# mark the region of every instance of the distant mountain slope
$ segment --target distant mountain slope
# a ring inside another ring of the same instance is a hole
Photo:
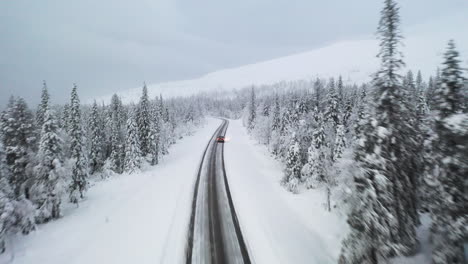
[[[161,94],[166,97],[185,96],[203,91],[220,90],[230,90],[234,88],[240,88],[251,85],[270,84],[281,81],[321,78],[342,75],[344,80],[349,83],[358,83],[370,80],[370,76],[377,69],[378,63],[376,56],[378,49],[378,42],[373,36],[366,38],[339,42],[307,52],[235,68],[222,70],[211,73],[196,79],[154,84],[148,86],[150,96],[155,96]],[[403,30],[404,40],[405,45],[403,49],[406,64],[408,69],[421,70],[424,76],[434,73],[441,62],[443,52],[449,39],[455,39],[458,48],[461,52],[465,67],[468,67],[468,35],[464,25],[468,25],[468,16],[462,12],[449,17],[437,19]],[[141,88],[135,88],[118,93],[125,102],[137,101],[140,96]],[[109,101],[110,95],[94,99]]]

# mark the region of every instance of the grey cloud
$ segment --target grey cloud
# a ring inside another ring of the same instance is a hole
[[[231,1],[209,0],[138,0],[134,1],[114,0],[95,1],[91,0],[71,1],[49,0],[16,0],[12,1],[0,1],[0,52],[0,106],[5,103],[10,94],[23,96],[31,103],[37,104],[43,78],[47,80],[54,102],[62,103],[67,100],[73,83],[78,83],[80,96],[84,98],[139,86],[145,81],[149,83],[191,78],[219,69],[247,64],[309,50],[332,42],[374,33],[382,1],[370,0],[344,1],[340,0],[319,1],[303,0],[243,0]],[[412,0],[402,2],[402,17],[405,25],[417,24],[439,16],[445,16],[460,10],[468,10],[468,4],[465,0],[438,1]]]

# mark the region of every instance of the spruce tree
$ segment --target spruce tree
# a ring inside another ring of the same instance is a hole
[[[416,90],[418,94],[418,95],[422,93],[420,92],[424,92],[424,85],[421,72],[422,71],[418,70],[417,77],[416,76],[416,81],[415,86],[416,84]]]
[[[137,110],[137,123],[140,146],[141,156],[145,157],[150,153],[151,137],[150,139],[151,134],[150,105],[147,88],[145,83],[142,89],[142,94]]]
[[[333,157],[335,161],[342,157],[342,155],[346,147],[345,129],[343,125],[339,124],[337,128],[337,134],[336,134],[333,152]]]
[[[279,131],[280,129],[281,123],[281,119],[280,106],[278,94],[275,94],[274,106],[272,119],[272,130],[275,131]]]
[[[8,233],[22,232],[23,234],[27,234],[35,228],[34,216],[35,214],[35,209],[30,200],[30,194],[29,189],[33,180],[32,175],[27,173],[27,168],[32,162],[32,154],[31,146],[36,145],[34,122],[32,114],[23,99],[11,97],[8,104],[6,111],[2,113],[1,119],[0,150],[0,208],[1,215],[0,222],[4,226],[0,226],[0,251],[5,247],[4,238]]]
[[[400,253],[408,253],[412,251],[417,243],[415,235],[416,219],[414,201],[412,196],[415,186],[410,178],[411,168],[408,150],[412,148],[407,143],[415,136],[410,134],[412,129],[408,119],[412,114],[408,109],[404,89],[401,84],[401,77],[398,72],[404,64],[400,49],[402,39],[399,28],[400,23],[399,10],[394,0],[385,0],[378,31],[378,35],[380,42],[380,51],[378,55],[381,60],[381,67],[374,78],[374,85],[376,89],[376,103],[375,118],[377,122],[376,130],[380,133],[380,141],[378,146],[381,150],[379,154],[385,162],[379,169],[381,174],[388,178],[391,184],[389,188],[392,208],[391,212],[394,216],[398,227],[392,234],[393,243],[403,245],[407,248]]]
[[[136,123],[136,118],[135,113],[131,113],[128,119],[127,124],[127,132],[125,148],[124,171],[127,173],[132,174],[139,171],[141,167],[142,158],[138,134],[138,129]]]
[[[103,143],[104,139],[103,130],[101,125],[103,122],[100,116],[100,112],[98,106],[96,102],[94,102],[92,107],[89,124],[90,136],[90,150],[89,161],[90,173],[93,174],[97,172],[101,172],[104,164],[104,154]]]
[[[69,130],[69,126],[70,114],[70,108],[69,104],[65,104],[63,108],[62,120],[61,118],[60,123],[61,128],[65,130],[68,134]]]
[[[286,173],[283,182],[285,184],[289,191],[293,192],[297,192],[297,188],[301,175],[301,170],[302,166],[300,156],[300,146],[294,134],[292,140],[289,147],[286,158]]]
[[[434,245],[432,261],[436,264],[448,263],[459,264],[464,263],[464,245],[467,235],[468,218],[466,208],[468,202],[466,177],[468,173],[468,154],[467,150],[468,134],[468,113],[463,113],[464,95],[464,80],[460,65],[459,54],[452,39],[445,53],[445,58],[439,85],[435,92],[434,104],[435,110],[435,132],[438,138],[434,141],[436,154],[439,158],[437,162],[436,179],[439,184],[434,187],[440,198],[436,200],[432,210],[433,225],[432,229]]]
[[[39,164],[35,168],[36,179],[31,191],[32,200],[36,205],[38,209],[37,211],[36,220],[41,223],[46,222],[51,219],[60,217],[61,207],[61,197],[64,192],[64,170],[62,166],[62,159],[61,140],[58,135],[58,126],[53,111],[46,106],[41,133],[38,155]]]
[[[111,169],[116,173],[122,173],[123,169],[123,159],[125,155],[123,131],[125,123],[123,123],[124,118],[121,100],[115,93],[111,98],[110,113],[110,117],[111,119],[110,124],[111,128],[110,139],[110,157]]]
[[[15,220],[15,208],[14,193],[12,188],[9,182],[10,172],[8,167],[6,163],[6,154],[2,143],[4,142],[0,141],[0,210],[1,214],[0,221],[0,254],[4,252],[6,248],[6,239],[13,224]]]
[[[270,102],[269,100],[265,100],[263,104],[263,108],[262,113],[263,116],[268,117],[270,114]]]
[[[296,95],[292,95],[292,97],[289,104],[287,109],[288,117],[288,124],[290,127],[291,128],[296,128],[299,124],[300,114],[299,101]]]
[[[331,125],[333,129],[333,132],[336,133],[336,129],[340,121],[339,118],[339,108],[338,110],[339,105],[338,96],[335,89],[334,80],[330,78],[329,87],[328,98],[327,102],[327,106],[325,114],[325,118]]]
[[[370,119],[364,128],[355,156],[359,170],[354,177],[356,202],[352,207],[348,220],[351,230],[350,234],[343,244],[343,250],[340,259],[340,263],[378,263],[392,256],[410,252],[416,244],[415,231],[415,223],[409,204],[409,195],[406,188],[412,186],[406,170],[400,168],[406,159],[405,138],[412,135],[402,134],[408,130],[405,116],[409,115],[404,98],[404,91],[401,84],[401,77],[398,73],[404,64],[400,50],[401,42],[399,9],[394,0],[385,0],[378,29],[378,38],[380,42],[380,51],[378,55],[381,61],[380,69],[375,75],[373,82],[376,100],[375,117]]]
[[[323,85],[320,79],[318,77],[314,83],[315,104],[315,106],[318,110],[322,111],[322,109]]]
[[[299,98],[298,107],[298,111],[300,116],[304,115],[304,114],[308,113],[309,110],[308,105],[308,98],[306,96]]]
[[[84,193],[88,186],[87,177],[88,179],[88,167],[84,149],[82,125],[80,103],[77,91],[77,87],[75,84],[71,93],[69,128],[71,158],[73,159],[72,176],[72,181],[69,187],[69,191],[70,201],[73,203],[78,203],[79,199],[84,197]]]
[[[249,130],[252,130],[254,128],[256,120],[256,107],[255,90],[253,86],[251,89],[250,101],[249,104],[248,112],[249,110],[248,117],[248,121],[247,126]]]
[[[344,93],[343,89],[344,87],[343,82],[341,74],[338,79],[337,86],[337,93],[338,104],[340,108],[343,108],[344,104]]]
[[[161,155],[167,155],[168,153],[168,146],[170,143],[170,132],[168,126],[168,120],[166,108],[164,105],[164,103],[162,95],[161,94],[159,100],[157,103],[157,114],[160,118],[160,132],[159,139],[160,137],[159,144],[160,142],[159,147],[158,146]]]
[[[357,116],[354,127],[354,133],[353,140],[355,147],[360,145],[359,144],[359,139],[364,136],[363,135],[364,129],[368,121],[369,117],[369,109],[367,99],[367,94],[366,89],[364,86],[361,91],[359,103],[357,111]],[[354,160],[358,160],[362,157],[358,157],[355,155],[359,155],[363,153],[361,152],[354,151]]]
[[[409,95],[409,100],[411,104],[412,105],[417,102],[418,93],[414,77],[413,72],[410,70],[409,70],[406,75],[403,82],[403,85],[406,90],[408,97]]]
[[[27,175],[27,166],[32,163],[31,161],[33,152],[32,149],[36,144],[36,133],[34,125],[33,115],[23,98],[16,99],[11,97],[6,110],[3,114],[1,123],[3,134],[3,142],[5,147],[7,164],[11,173],[10,182],[16,197],[23,195],[27,198],[29,197],[28,187],[25,183],[31,181],[31,175]]]
[[[433,110],[435,106],[435,91],[436,91],[438,86],[440,83],[440,69],[438,68],[436,72],[436,73],[435,77],[430,77],[426,93],[426,100],[429,107],[429,109]]]
[[[41,96],[41,102],[38,108],[36,116],[36,124],[39,130],[41,130],[43,125],[45,112],[49,106],[49,97],[50,97],[47,89],[47,85],[45,81],[43,81],[43,86]]]
[[[366,123],[362,128],[362,133],[359,139],[359,143],[355,151],[355,161],[359,169],[355,171],[353,176],[354,188],[353,195],[347,221],[350,227],[350,231],[347,237],[343,241],[342,250],[339,259],[339,264],[353,264],[357,263],[370,264],[386,263],[387,258],[395,252],[400,251],[400,247],[392,242],[391,236],[392,230],[396,230],[396,224],[390,206],[393,199],[388,190],[391,185],[389,178],[383,173],[381,167],[385,166],[386,162],[379,152],[379,145],[382,140],[379,136],[376,130],[378,122],[374,119],[368,119]]]
[[[349,125],[351,116],[353,112],[353,102],[351,99],[347,99],[345,104],[344,107],[344,112],[341,119],[342,120],[342,124],[345,128],[345,133],[349,133],[350,131],[350,127]]]
[[[318,187],[319,183],[325,182],[326,174],[325,168],[326,166],[326,154],[325,156],[326,151],[325,132],[323,118],[323,114],[315,108],[314,113],[316,113],[316,126],[312,135],[312,142],[308,150],[308,158],[307,162],[304,166],[301,173],[307,188],[313,188]]]
[[[155,165],[159,163],[160,146],[161,134],[161,118],[157,105],[153,105],[152,110],[152,114],[150,134],[150,147],[151,165]]]

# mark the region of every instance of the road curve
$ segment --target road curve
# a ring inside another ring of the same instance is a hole
[[[189,226],[189,231],[186,252],[186,263],[215,264],[242,264],[251,264],[249,256],[240,228],[234,206],[232,200],[224,166],[224,144],[215,142],[217,137],[225,135],[228,125],[228,121],[224,119],[222,123],[218,128],[213,135],[206,148],[201,162],[199,168],[197,177],[192,205],[192,211]]]

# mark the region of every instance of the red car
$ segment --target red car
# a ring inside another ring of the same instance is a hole
[[[220,143],[224,143],[225,141],[225,137],[223,136],[218,136],[216,140],[216,141]]]

